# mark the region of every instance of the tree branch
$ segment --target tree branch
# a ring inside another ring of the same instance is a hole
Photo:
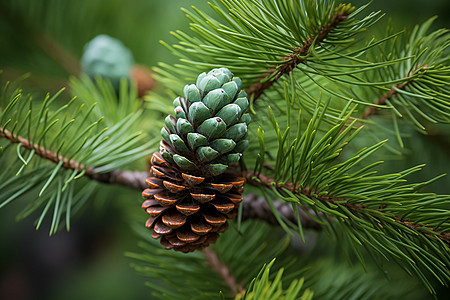
[[[30,141],[20,136],[14,135],[9,131],[0,127],[0,137],[5,138],[13,143],[20,143],[24,148],[35,151],[35,154],[42,158],[57,164],[61,161],[63,161],[62,167],[66,169],[78,170],[81,173],[84,169],[85,173],[84,176],[96,181],[103,183],[119,185],[141,191],[148,187],[144,180],[150,176],[150,172],[134,171],[127,171],[118,169],[104,173],[98,173],[94,167],[86,167],[82,164],[74,160],[70,160]],[[243,219],[260,219],[274,225],[278,224],[267,203],[263,198],[259,198],[253,194],[248,194],[245,198],[242,204],[244,206],[243,215]],[[290,205],[276,200],[274,204],[280,215],[297,225],[297,219]],[[303,227],[316,230],[321,230],[320,225],[310,218],[305,212],[300,209],[299,211]]]
[[[151,175],[147,172],[115,170],[104,173],[97,173],[94,167],[86,167],[82,164],[74,160],[70,160],[30,141],[20,136],[14,135],[9,131],[0,127],[0,137],[3,137],[13,143],[20,143],[24,148],[35,151],[35,154],[51,162],[56,163],[63,161],[62,166],[66,169],[78,170],[80,173],[84,168],[86,177],[102,183],[116,184],[139,190],[144,190],[147,186],[144,180]],[[259,198],[254,194],[250,194],[245,196],[243,203],[243,220],[250,219],[260,219],[274,225],[278,223],[271,210],[264,198]],[[256,174],[252,172],[245,172],[244,175],[247,179],[247,182],[253,185],[271,188],[275,186],[278,189],[285,188],[294,193],[301,193],[309,198],[315,199],[308,188],[299,189],[291,183],[286,183],[282,185],[278,185],[273,178],[262,174]],[[436,236],[450,246],[450,233],[444,233],[430,228],[435,234],[426,233],[419,229],[423,226],[398,218],[394,218],[394,221],[415,231],[430,237]],[[274,201],[274,205],[280,215],[295,224],[297,223],[297,218],[289,204],[281,201]],[[330,196],[321,196],[318,200],[330,203],[336,205],[336,201],[352,211],[358,211],[368,208],[358,204],[341,203],[347,199],[335,199]],[[308,229],[321,230],[320,224],[311,219],[307,213],[301,209],[299,210],[302,227]],[[381,209],[378,211],[386,212]],[[314,213],[312,210],[308,213]]]
[[[142,171],[126,171],[118,169],[105,173],[96,173],[94,168],[87,168],[87,176],[92,179],[102,183],[112,184],[116,184],[141,191],[149,187],[145,182],[146,178],[150,177],[150,173]]]
[[[387,100],[391,98],[396,94],[399,92],[394,88],[400,89],[404,89],[405,86],[411,82],[407,82],[407,83],[399,85],[395,84],[393,86],[388,92],[387,94],[383,95],[377,100],[373,103],[376,105],[385,105]],[[360,117],[360,119],[366,119],[371,116],[375,114],[377,110],[375,106],[369,106],[363,113]]]
[[[219,260],[216,253],[210,248],[203,249],[203,251],[209,265],[212,270],[216,272],[221,276],[225,283],[230,289],[234,298],[239,294],[237,293],[244,295],[245,291],[241,282],[236,282],[235,277],[231,273],[227,266]]]
[[[85,166],[74,160],[69,160],[61,155],[57,155],[57,154],[43,147],[33,143],[30,141],[22,137],[17,135],[13,135],[9,130],[0,127],[0,137],[4,137],[13,143],[20,143],[24,148],[35,151],[35,154],[45,159],[55,163],[60,163],[58,162],[63,161],[62,168],[69,169],[78,170],[81,172],[84,167]]]
[[[17,135],[13,135],[9,130],[0,127],[0,137],[6,138],[8,140],[13,143],[20,143],[21,146],[29,150],[34,150],[35,154],[47,160],[57,164],[62,161],[63,162],[62,167],[66,169],[76,170],[80,173],[85,169],[85,173],[84,175],[94,180],[104,183],[108,183],[117,184],[128,187],[141,190],[146,189],[145,179],[150,176],[148,172],[114,170],[106,173],[97,173],[94,167],[87,167],[73,159],[70,160],[63,156],[44,148],[44,147],[33,143],[25,138]]]
[[[413,82],[413,80],[411,79],[404,83],[399,85],[395,84],[393,86],[389,91],[374,102],[375,105],[384,105],[386,104],[386,100],[390,99],[399,92],[398,91],[398,90],[402,90],[407,86]],[[360,118],[361,119],[366,119],[371,116],[375,114],[376,114],[377,111],[375,106],[369,106],[363,113]],[[425,70],[427,66],[428,65],[424,65],[422,68],[419,64],[404,78],[406,80],[412,76],[415,71],[419,70],[419,72],[421,72]]]
[[[246,172],[245,175],[248,183],[258,186],[264,186],[268,188],[274,188],[281,190],[284,188],[294,193],[299,193],[304,195],[311,199],[329,203],[333,205],[341,205],[354,212],[363,211],[372,216],[381,222],[386,220],[379,219],[381,218],[377,215],[371,214],[368,207],[364,205],[358,204],[347,203],[348,199],[338,198],[328,195],[316,197],[311,194],[311,190],[307,187],[301,189],[289,182],[281,185],[277,183],[274,179],[261,173],[256,175],[254,172]],[[426,227],[394,216],[391,216],[394,221],[420,234],[425,235],[430,238],[434,238],[437,237],[450,247],[450,233],[446,233],[439,231],[427,226],[427,230],[432,230],[433,234],[423,231],[420,229]],[[385,214],[389,214],[389,211],[383,209],[381,206],[377,211]]]
[[[78,170],[80,172],[85,171],[84,175],[91,179],[104,183],[116,184],[135,189],[140,190],[147,188],[145,179],[151,175],[147,172],[115,170],[104,173],[97,173],[94,167],[86,167],[82,164],[74,160],[70,160],[30,141],[20,136],[14,135],[9,131],[0,127],[0,136],[8,140],[13,143],[20,143],[24,148],[35,151],[35,154],[51,162],[56,163],[63,161],[62,166],[66,169]],[[243,213],[243,219],[260,219],[272,224],[278,224],[270,208],[265,200],[253,194],[245,195],[243,203],[244,208]],[[278,189],[285,188],[294,193],[300,193],[314,200],[309,188],[304,188],[300,189],[291,183],[286,183],[282,185],[278,185],[274,179],[263,174],[256,174],[252,172],[245,172],[244,175],[247,179],[247,182],[253,185],[271,188],[275,186]],[[419,229],[423,226],[398,218],[394,218],[394,221],[415,231],[428,236],[436,236],[450,246],[450,233],[445,233],[429,228],[434,234],[426,233]],[[297,223],[297,219],[290,205],[281,201],[274,201],[274,205],[280,215],[295,224]],[[352,211],[359,211],[368,208],[358,204],[341,203],[347,199],[335,199],[331,196],[326,196],[322,196],[317,200],[330,203],[336,205],[336,201]],[[300,216],[303,227],[308,229],[321,230],[321,226],[309,217],[304,211],[300,210]],[[380,208],[379,211],[387,213]]]
[[[310,37],[305,41],[303,41],[303,46],[299,47],[295,47],[293,52],[282,59],[287,63],[279,64],[269,70],[260,81],[250,86],[247,91],[250,97],[253,95],[253,99],[255,100],[261,96],[263,92],[275,82],[283,75],[289,73],[301,63],[305,62],[306,58],[300,58],[307,55],[311,47],[319,45],[337,25],[348,17],[348,12],[344,11],[338,10],[331,17],[327,25],[323,25],[321,29],[314,35]],[[274,79],[267,79],[272,78]]]
[[[279,224],[270,207],[264,197],[260,197],[253,193],[245,195],[241,205],[243,205],[242,220],[255,219],[263,220],[272,225],[279,225]],[[291,204],[281,201],[273,201],[273,204],[280,216],[296,225],[297,225],[297,217],[293,209]],[[305,212],[305,208],[299,208],[298,210],[302,227],[306,229],[310,229],[318,231],[322,231],[322,226],[309,216],[317,214],[312,210],[308,208],[308,213]]]

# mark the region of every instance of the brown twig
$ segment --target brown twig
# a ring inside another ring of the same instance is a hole
[[[333,205],[341,205],[354,212],[363,211],[368,214],[377,219],[381,222],[382,221],[379,216],[371,213],[369,207],[365,206],[366,205],[347,203],[348,199],[339,198],[335,198],[329,195],[317,197],[313,195],[313,191],[308,188],[303,188],[301,189],[289,182],[281,185],[276,183],[274,179],[261,173],[257,174],[247,171],[245,175],[248,183],[258,186],[264,186],[270,188],[274,187],[277,189],[282,190],[283,188],[295,193],[301,193],[309,198],[323,202],[327,202]],[[422,230],[425,226],[415,224],[407,220],[396,217],[392,217],[396,223],[400,224],[416,232],[431,238],[437,237],[443,241],[446,245],[450,247],[450,233],[446,233],[439,231],[427,226],[427,229],[433,231],[433,234]],[[383,206],[376,210],[389,215],[389,211],[385,210]]]
[[[256,219],[263,220],[272,225],[280,225],[273,213],[267,201],[264,197],[260,197],[253,193],[249,194],[245,195],[241,205],[243,206],[242,219],[243,221],[249,219]],[[297,217],[293,209],[291,204],[278,200],[272,202],[279,215],[285,219],[297,225]],[[304,229],[311,229],[317,231],[322,231],[322,226],[311,218],[310,215],[315,215],[314,211],[310,209],[306,212],[304,208],[297,207],[300,218],[301,224]]]
[[[148,187],[144,180],[150,176],[149,172],[135,171],[127,171],[118,169],[104,173],[98,173],[94,167],[86,167],[82,164],[74,160],[69,160],[63,156],[59,155],[20,136],[14,135],[9,131],[0,127],[0,136],[8,140],[13,143],[20,143],[22,147],[30,150],[34,150],[36,155],[54,163],[58,163],[63,162],[62,167],[66,169],[78,170],[80,173],[84,170],[84,176],[102,183],[113,184],[119,185],[141,191]],[[250,194],[245,196],[243,203],[244,208],[243,213],[243,219],[258,219],[263,220],[271,224],[278,224],[269,207],[262,197],[260,200],[256,195]],[[280,201],[275,201],[274,204],[280,214],[286,219],[296,224],[297,220],[291,206]],[[320,225],[310,218],[305,212],[300,209],[299,211],[301,218],[302,226],[308,229],[321,230]]]
[[[142,191],[143,190],[148,187],[144,180],[149,177],[150,177],[150,173],[141,171],[126,171],[118,169],[105,173],[96,173],[94,168],[90,168],[86,169],[91,171],[86,175],[90,178],[97,181],[102,183],[113,184],[117,184],[126,187]]]
[[[81,171],[85,166],[74,160],[69,160],[61,155],[57,155],[57,154],[43,147],[33,143],[30,141],[22,137],[17,135],[13,135],[9,130],[0,127],[0,137],[4,137],[13,143],[20,143],[22,147],[30,150],[34,150],[35,154],[43,158],[52,162],[57,163],[63,162],[62,167],[66,169],[70,169],[77,170]]]
[[[283,75],[289,73],[300,64],[305,62],[306,58],[301,58],[307,55],[311,47],[319,45],[337,25],[348,17],[348,12],[339,10],[333,14],[328,24],[323,26],[316,35],[311,36],[307,40],[303,42],[303,46],[299,47],[295,47],[293,52],[282,59],[288,62],[280,64],[269,70],[259,82],[255,83],[248,88],[247,93],[255,100],[261,96],[263,92],[275,82]],[[269,77],[273,77],[273,79],[267,80]]]
[[[399,85],[395,84],[394,85],[387,93],[374,102],[375,105],[385,105],[387,100],[391,98],[396,94],[399,92],[395,89],[403,89],[410,82],[403,84]],[[360,117],[360,119],[366,119],[376,113],[376,106],[369,106],[363,113]]]
[[[387,100],[391,98],[398,93],[398,90],[402,90],[407,86],[412,83],[412,79],[410,79],[414,72],[418,71],[419,72],[423,72],[427,67],[427,65],[421,66],[422,65],[418,65],[403,79],[408,81],[399,85],[395,84],[393,86],[389,91],[374,102],[375,105],[385,105]],[[371,116],[375,114],[376,114],[377,110],[376,111],[376,106],[369,106],[363,113],[360,117],[360,119],[366,119]]]
[[[236,282],[235,278],[231,273],[227,266],[222,262],[218,258],[216,253],[210,248],[205,248],[207,249],[203,250],[209,266],[212,270],[218,273],[222,278],[227,286],[228,286],[232,293],[233,297],[235,297],[239,294],[244,294],[245,292],[242,283]]]
[[[13,143],[20,143],[21,146],[29,150],[34,150],[35,154],[43,158],[56,164],[62,162],[62,167],[66,169],[78,170],[81,173],[84,169],[85,173],[84,175],[94,180],[104,183],[118,184],[124,186],[136,189],[142,190],[147,187],[144,180],[149,176],[149,172],[114,170],[106,173],[99,173],[92,167],[87,167],[73,159],[70,160],[63,156],[44,148],[18,135],[14,135],[8,130],[0,127],[0,137],[6,138],[8,140]]]

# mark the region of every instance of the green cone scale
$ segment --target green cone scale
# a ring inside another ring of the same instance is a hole
[[[228,228],[227,220],[234,217],[241,201],[245,179],[238,174],[237,165],[244,151],[248,146],[247,127],[251,119],[249,114],[244,114],[249,104],[240,79],[236,77],[226,68],[218,68],[199,75],[195,84],[187,84],[183,90],[184,97],[178,97],[173,101],[174,115],[166,116],[165,125],[161,131],[162,138],[160,151],[153,154],[151,161],[150,177],[145,181],[149,187],[142,192],[145,199],[142,206],[150,216],[145,226],[153,230],[152,237],[159,238],[161,243],[166,249],[187,252],[203,249],[216,241],[220,234]]]

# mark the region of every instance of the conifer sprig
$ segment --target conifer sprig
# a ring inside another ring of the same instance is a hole
[[[209,253],[197,252],[186,254],[161,250],[156,241],[150,239],[139,224],[135,227],[142,240],[139,244],[141,253],[127,253],[126,255],[133,259],[133,267],[148,279],[147,285],[152,288],[152,296],[161,299],[237,299],[279,299],[284,296],[295,294],[297,299],[302,295],[308,300],[312,295],[318,299],[345,300],[356,298],[402,298],[421,299],[421,293],[411,294],[411,286],[417,283],[409,282],[404,285],[399,284],[395,290],[387,289],[391,282],[384,278],[377,278],[375,269],[369,265],[365,266],[372,272],[367,273],[360,264],[348,269],[348,262],[344,260],[334,260],[330,257],[342,252],[321,238],[308,251],[299,246],[298,241],[291,241],[290,236],[278,228],[256,221],[247,221],[238,228],[232,226],[211,249],[217,259],[216,266],[220,265],[220,271],[210,264],[211,259],[207,257]],[[237,290],[231,290],[226,281],[233,277]],[[319,259],[314,258],[318,251],[321,255]],[[187,282],[189,289],[185,289],[183,282]],[[220,276],[225,269],[227,276]],[[397,276],[391,268],[391,276]],[[245,295],[240,289],[241,284],[245,291]]]
[[[0,143],[4,150],[0,155],[0,162],[7,167],[1,174],[2,179],[0,198],[0,208],[27,194],[34,200],[20,213],[20,218],[27,216],[38,209],[42,209],[35,226],[39,228],[47,215],[53,212],[50,230],[51,235],[61,228],[64,213],[66,227],[70,228],[70,216],[80,208],[94,191],[96,186],[94,182],[89,183],[83,177],[102,182],[113,181],[120,184],[131,185],[130,180],[135,180],[140,172],[122,172],[120,168],[150,153],[150,146],[153,142],[140,143],[141,133],[131,132],[142,115],[141,111],[133,111],[108,129],[102,126],[102,117],[92,117],[95,104],[87,106],[75,98],[58,107],[57,102],[63,101],[61,91],[51,97],[47,95],[43,101],[35,100],[30,96],[25,95],[19,90],[9,91],[9,83],[5,83],[0,101],[2,109],[0,113]],[[134,181],[133,186],[142,184],[138,181]],[[106,87],[103,89],[113,96]]]
[[[282,129],[269,107],[269,114],[275,133],[266,138],[266,130],[260,128],[258,136],[262,149],[258,155],[254,171],[247,173],[248,182],[269,189],[265,194],[270,199],[281,199],[287,202],[300,204],[312,209],[317,213],[329,216],[321,219],[334,234],[343,235],[351,244],[358,257],[363,261],[359,247],[365,247],[372,253],[397,262],[409,272],[415,274],[434,293],[434,289],[429,279],[429,275],[433,276],[446,286],[450,279],[449,264],[450,212],[446,207],[450,196],[421,193],[420,189],[436,179],[416,184],[406,184],[405,177],[421,169],[421,165],[395,174],[377,175],[374,169],[381,162],[362,167],[360,163],[382,146],[383,142],[361,150],[345,161],[340,161],[339,157],[343,147],[361,131],[362,127],[353,132],[351,128],[355,121],[350,126],[345,128],[349,114],[338,124],[328,130],[324,130],[322,121],[327,109],[326,104],[324,109],[317,108],[306,128],[302,128],[300,122],[297,127]],[[264,146],[266,140],[275,140],[278,146]],[[285,229],[289,228],[280,215],[280,223]],[[293,228],[303,236],[302,227]],[[264,168],[269,160],[274,168]],[[298,133],[290,138],[290,129]],[[269,155],[265,149],[277,149]],[[350,171],[358,165],[357,171]],[[319,127],[324,131],[320,134]],[[278,214],[274,208],[273,213]]]
[[[311,60],[320,61],[326,57],[323,63],[328,64],[331,57],[339,60],[338,52],[355,43],[354,36],[363,31],[378,21],[382,14],[378,12],[372,13],[360,20],[356,18],[366,6],[356,9],[349,5],[337,5],[334,1],[328,0],[319,2],[313,1],[258,1],[215,1],[211,6],[216,13],[214,17],[195,8],[185,11],[188,17],[193,23],[191,28],[196,35],[191,35],[178,31],[171,33],[181,42],[173,46],[163,43],[184,63],[168,68],[164,64],[156,71],[167,74],[172,73],[179,77],[186,77],[192,80],[193,72],[198,72],[207,67],[225,66],[246,82],[250,93],[257,97],[276,80],[296,67]],[[355,52],[362,53],[377,43],[373,43]],[[325,53],[326,48],[331,53]]]
[[[450,123],[450,116],[448,95],[450,91],[447,82],[450,78],[449,54],[450,44],[450,33],[448,29],[441,29],[428,33],[435,18],[431,18],[422,25],[417,25],[410,33],[395,39],[390,43],[386,43],[371,50],[369,54],[379,60],[386,60],[387,55],[394,58],[409,57],[405,60],[374,72],[362,73],[363,77],[357,81],[361,84],[373,84],[373,82],[391,82],[391,84],[384,84],[366,91],[364,95],[381,95],[374,103],[378,106],[382,105],[393,110],[395,119],[407,116],[418,129],[426,131],[425,122],[436,123]],[[361,117],[365,119],[376,112],[375,107],[368,107]]]

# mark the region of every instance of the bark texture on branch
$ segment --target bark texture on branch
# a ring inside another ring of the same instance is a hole
[[[263,197],[259,197],[255,194],[251,193],[244,196],[244,200],[241,205],[243,205],[243,213],[242,218],[243,220],[252,219],[258,219],[263,220],[272,225],[277,225],[279,224],[265,198]],[[288,203],[281,201],[273,201],[273,204],[279,214],[285,219],[297,225],[297,217],[290,203]],[[322,230],[321,225],[313,220],[306,212],[299,207],[298,211],[300,218],[302,227],[306,229],[310,229],[318,231]],[[314,216],[315,212],[311,210],[307,210],[309,214]]]

